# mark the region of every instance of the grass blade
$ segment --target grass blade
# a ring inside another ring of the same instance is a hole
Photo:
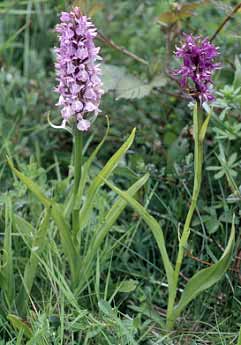
[[[31,294],[31,291],[35,277],[37,272],[37,268],[39,261],[39,256],[43,250],[46,244],[47,240],[47,233],[49,226],[50,214],[50,210],[46,210],[42,221],[37,232],[36,233],[34,238],[32,242],[31,254],[29,259],[25,267],[23,282],[23,286],[24,285],[19,294],[17,302],[18,310],[24,316],[28,300],[27,296]]]
[[[4,288],[5,286],[4,292],[9,309],[11,307],[14,300],[15,291],[14,282],[13,261],[12,238],[12,227],[13,223],[12,214],[12,206],[10,198],[7,198],[5,205],[5,230],[4,234],[3,255],[3,263],[4,261],[2,272],[4,283]]]

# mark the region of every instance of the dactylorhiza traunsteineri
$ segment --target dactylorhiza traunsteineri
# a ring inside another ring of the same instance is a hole
[[[182,59],[183,62],[179,69],[175,70],[173,74],[181,76],[180,83],[181,86],[186,93],[192,96],[196,99],[199,99],[200,103],[213,101],[215,98],[213,94],[212,83],[212,76],[214,71],[221,68],[221,63],[215,63],[214,60],[219,54],[218,48],[213,44],[209,42],[208,38],[201,38],[201,36],[194,36],[190,34],[184,34],[184,40],[183,44],[180,48],[176,48],[176,52],[175,53],[177,57]]]
[[[97,34],[95,27],[88,17],[83,15],[77,6],[70,13],[66,12],[62,12],[60,19],[61,23],[56,26],[56,30],[58,33],[60,47],[55,49],[56,55],[56,70],[58,85],[55,90],[60,96],[57,104],[61,109],[63,120],[62,126],[64,127],[71,119],[75,119],[78,130],[83,131],[88,130],[91,124],[90,112],[96,117],[100,111],[99,108],[100,100],[103,93],[102,84],[100,77],[101,72],[97,61],[102,59],[99,55],[100,47],[95,47],[94,40]]]

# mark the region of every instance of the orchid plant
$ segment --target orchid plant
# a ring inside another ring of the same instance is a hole
[[[24,272],[23,281],[23,287],[20,291],[18,301],[18,308],[23,314],[36,275],[39,257],[44,247],[50,222],[54,222],[60,237],[63,251],[69,265],[69,272],[65,273],[73,292],[77,297],[85,289],[91,276],[91,270],[99,249],[108,233],[123,211],[128,204],[140,215],[150,228],[156,240],[162,259],[168,283],[169,297],[167,303],[167,311],[166,330],[171,331],[184,308],[200,293],[215,284],[224,274],[228,268],[232,258],[232,251],[234,244],[234,221],[227,246],[220,260],[211,266],[196,273],[190,278],[177,303],[178,284],[180,272],[187,244],[191,231],[191,221],[196,208],[202,180],[202,174],[203,156],[205,137],[211,113],[204,117],[203,104],[214,99],[212,88],[212,73],[221,66],[213,61],[218,55],[218,49],[206,39],[185,34],[182,48],[177,48],[176,56],[183,60],[183,65],[172,73],[176,76],[181,76],[180,84],[183,90],[193,102],[194,148],[194,181],[193,192],[189,208],[182,231],[178,235],[179,241],[177,258],[175,265],[171,262],[166,247],[163,231],[158,221],[133,197],[149,178],[147,174],[134,183],[127,191],[122,191],[108,180],[118,163],[131,146],[135,135],[135,128],[126,141],[92,180],[89,177],[89,170],[108,134],[108,128],[105,136],[89,158],[83,157],[83,142],[82,131],[88,131],[100,111],[99,107],[102,94],[101,71],[97,61],[101,59],[99,55],[99,48],[95,46],[96,29],[90,19],[83,15],[78,7],[69,12],[62,12],[60,19],[61,23],[57,25],[56,30],[59,36],[60,45],[56,50],[56,71],[58,84],[55,90],[59,95],[57,106],[61,109],[62,123],[59,127],[67,129],[73,136],[74,173],[68,195],[64,203],[59,203],[44,194],[37,184],[14,167],[12,159],[7,159],[13,172],[41,202],[44,208],[38,228],[29,246],[32,250]],[[92,215],[96,195],[103,184],[107,185],[119,196],[102,221],[97,227],[89,240],[87,250],[84,254],[82,248],[83,239]],[[14,220],[17,228],[31,226],[19,216],[15,216]],[[9,305],[11,305],[11,296],[9,295]]]
[[[62,124],[58,126],[51,124],[55,128],[65,129],[73,135],[73,161],[74,169],[73,178],[69,181],[71,186],[63,203],[56,202],[53,198],[47,197],[36,183],[15,168],[12,159],[7,159],[13,172],[28,188],[38,199],[45,206],[36,232],[30,223],[15,214],[14,220],[17,230],[22,234],[24,228],[30,229],[33,234],[33,240],[26,242],[32,251],[25,269],[23,280],[23,288],[19,291],[17,308],[21,315],[25,313],[27,302],[30,295],[36,273],[40,255],[45,245],[47,233],[52,220],[58,230],[64,255],[68,262],[69,268],[66,273],[66,277],[70,277],[70,285],[76,297],[86,288],[93,273],[93,263],[104,240],[128,203],[119,197],[108,211],[100,224],[96,226],[89,240],[87,249],[83,252],[82,247],[83,242],[87,242],[85,232],[91,222],[94,212],[95,199],[99,189],[104,182],[112,173],[119,162],[132,144],[135,134],[135,128],[124,143],[94,178],[90,179],[90,169],[97,155],[107,138],[109,127],[108,118],[106,134],[103,139],[88,159],[83,158],[83,131],[88,131],[100,111],[99,106],[103,92],[100,76],[100,68],[96,62],[102,58],[98,55],[100,48],[95,46],[94,41],[96,34],[96,29],[90,19],[80,13],[80,9],[76,7],[69,13],[63,12],[60,17],[61,23],[57,25],[56,30],[59,36],[59,47],[55,49],[56,53],[56,64],[57,86],[54,90],[60,95],[57,105],[61,110]],[[148,179],[148,174],[138,180],[129,188],[128,193],[133,197]],[[12,305],[13,299],[11,294],[7,293],[8,306]],[[6,290],[11,291],[6,285]]]
[[[165,240],[162,228],[152,215],[141,205],[126,192],[125,193],[108,182],[106,182],[112,189],[132,206],[144,220],[150,228],[157,242],[163,262],[168,284],[168,290],[169,294],[167,306],[166,329],[171,331],[184,308],[199,294],[213,285],[222,277],[228,268],[231,262],[235,235],[234,218],[229,240],[226,248],[220,260],[211,266],[196,273],[189,280],[178,302],[176,303],[177,297],[179,276],[185,252],[191,231],[191,223],[194,212],[197,207],[198,198],[201,187],[204,145],[205,137],[211,115],[211,111],[204,119],[204,103],[212,102],[215,99],[212,88],[212,75],[215,70],[221,67],[220,63],[215,63],[214,60],[218,54],[218,49],[206,38],[184,34],[184,42],[182,46],[176,50],[176,57],[183,59],[181,67],[177,70],[173,71],[173,76],[181,76],[180,85],[187,98],[191,99],[193,107],[193,124],[194,146],[194,185],[190,204],[184,224],[182,232],[178,234],[179,244],[177,258],[174,266],[170,259],[165,244]]]

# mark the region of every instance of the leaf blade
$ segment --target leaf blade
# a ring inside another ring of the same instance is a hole
[[[37,198],[46,208],[50,207],[52,202],[50,199],[45,196],[37,184],[30,179],[30,178],[26,176],[14,167],[13,163],[8,157],[7,161],[12,171],[28,188]]]
[[[97,228],[96,233],[92,239],[88,247],[88,250],[83,262],[82,269],[80,276],[84,278],[79,285],[78,289],[80,290],[83,285],[85,280],[89,278],[89,271],[94,258],[98,251],[98,249],[103,242],[108,233],[127,205],[127,201],[123,200],[120,196],[111,208],[107,214],[105,218],[105,224]],[[147,181],[149,177],[149,174],[146,174],[137,181],[128,189],[128,193],[133,196],[140,190]]]
[[[159,249],[163,262],[167,277],[168,281],[168,287],[169,291],[172,291],[174,284],[173,286],[174,281],[173,280],[174,270],[166,250],[165,242],[163,232],[159,224],[154,217],[150,215],[146,209],[138,202],[126,192],[121,191],[120,189],[116,187],[108,181],[104,182],[114,191],[125,200],[126,200],[131,207],[139,214],[150,228],[158,245]]]
[[[211,266],[198,272],[190,279],[185,288],[183,292],[180,300],[178,304],[174,310],[175,318],[177,318],[185,307],[198,295],[203,291],[207,289],[213,285],[219,280],[220,280],[228,268],[232,258],[232,253],[234,245],[235,235],[234,217],[233,220],[231,232],[227,246],[222,256],[218,262]]]
[[[88,218],[89,215],[93,206],[93,201],[96,193],[99,187],[104,183],[104,179],[108,178],[115,168],[118,163],[122,157],[127,151],[132,144],[134,140],[135,134],[136,129],[134,128],[127,140],[126,140],[113,156],[112,156],[94,179],[92,183],[89,188],[86,201],[79,213],[81,227],[78,232],[80,232],[82,228],[83,229],[87,222]],[[75,233],[75,236],[77,236],[77,233]]]

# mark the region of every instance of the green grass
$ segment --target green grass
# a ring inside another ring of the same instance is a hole
[[[68,193],[72,167],[70,163],[72,144],[68,133],[50,128],[47,119],[47,112],[54,123],[60,123],[60,116],[55,108],[53,47],[57,43],[53,29],[58,20],[57,13],[63,9],[69,8],[70,2],[61,1],[19,0],[0,3],[0,189],[0,245],[1,251],[0,288],[0,344],[45,344],[122,345],[187,344],[240,345],[241,304],[240,275],[240,173],[240,82],[239,13],[222,31],[215,42],[220,46],[220,58],[225,68],[215,77],[215,87],[219,92],[214,113],[208,130],[203,173],[204,177],[197,209],[191,225],[191,238],[186,249],[179,289],[182,290],[193,273],[217,261],[228,241],[233,213],[235,213],[236,240],[231,267],[222,280],[193,301],[177,321],[177,326],[170,336],[165,333],[164,322],[166,313],[167,283],[157,245],[148,227],[133,209],[127,207],[115,225],[110,222],[107,237],[104,230],[99,236],[105,235],[100,246],[95,246],[94,235],[98,232],[107,212],[111,217],[116,195],[105,186],[94,194],[94,211],[82,233],[79,263],[83,270],[91,261],[89,278],[77,293],[71,288],[68,262],[54,221],[49,222],[47,233],[42,229],[43,238],[38,236],[44,216],[41,204],[11,172],[5,158],[10,156],[21,171],[39,185],[48,197],[62,203]],[[110,117],[110,131],[105,143],[88,172],[87,186],[101,170],[109,158],[124,141],[132,128],[137,127],[136,139],[132,147],[116,169],[111,181],[122,190],[126,190],[145,173],[151,174],[149,180],[137,194],[137,199],[157,220],[163,229],[170,260],[174,262],[177,252],[178,240],[192,191],[193,171],[193,144],[191,124],[191,113],[186,101],[174,96],[179,91],[176,84],[169,80],[164,88],[156,88],[145,98],[115,100],[115,92],[109,92],[104,96],[101,108]],[[100,31],[115,42],[149,62],[148,67],[100,42],[105,63],[126,68],[126,72],[148,82],[156,74],[164,72],[167,27],[156,24],[156,16],[170,9],[171,1],[116,1],[102,0],[103,7],[96,11],[94,20]],[[211,35],[237,1],[210,2],[208,6],[199,6],[195,15],[181,22],[181,30]],[[100,116],[90,134],[84,135],[85,157],[90,155],[103,138],[106,126],[105,117]],[[180,34],[178,26],[171,42],[172,51],[179,42]],[[171,56],[171,66],[175,66],[175,59]],[[37,248],[41,239],[42,249]]]

